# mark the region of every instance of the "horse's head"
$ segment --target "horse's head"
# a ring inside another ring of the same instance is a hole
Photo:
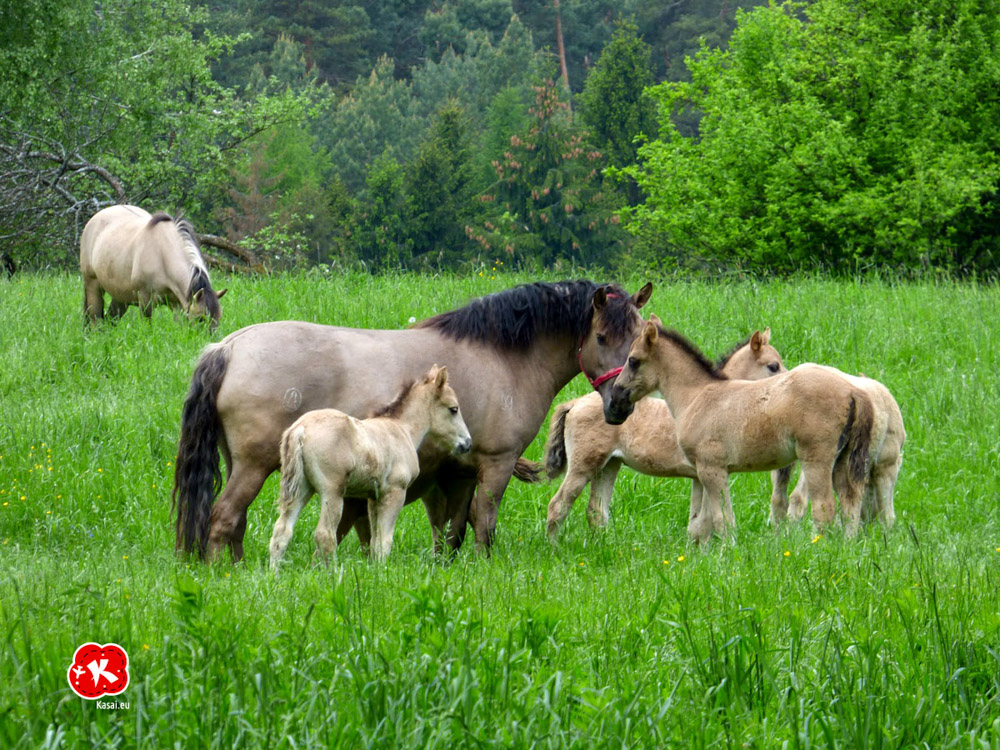
[[[745,344],[739,347],[731,354],[718,364],[721,372],[731,379],[746,380],[758,380],[787,370],[779,353],[770,343],[770,327],[763,332],[756,331]]]
[[[466,453],[471,449],[472,439],[461,413],[457,396],[448,382],[447,368],[434,365],[419,385],[426,393],[430,410],[430,427],[428,435],[436,444],[446,447],[452,452],[458,454]]]
[[[658,389],[658,381],[653,363],[660,326],[660,320],[653,314],[650,321],[646,323],[629,348],[625,365],[615,379],[604,400],[604,411],[606,423],[615,425],[622,424],[633,411],[635,403],[645,396]]]
[[[227,288],[217,293],[212,289],[206,273],[196,266],[192,279],[189,292],[189,301],[187,312],[189,318],[209,317],[211,321],[210,328],[213,332],[221,319],[222,312],[219,300],[225,295]]]
[[[610,390],[611,382],[620,370],[628,352],[631,343],[645,322],[639,311],[648,301],[652,292],[652,284],[648,283],[631,297],[622,289],[613,285],[600,286],[593,294],[591,323],[580,344],[578,358],[580,369],[594,388],[605,397]]]

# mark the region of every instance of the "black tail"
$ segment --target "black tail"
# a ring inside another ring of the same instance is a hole
[[[203,353],[194,372],[190,389],[182,410],[181,429],[176,462],[173,496],[176,513],[176,549],[188,554],[195,553],[204,559],[208,540],[210,514],[216,493],[222,482],[218,446],[221,428],[216,402],[218,393],[228,366],[229,348],[223,345],[213,345]]]
[[[541,482],[542,465],[536,462],[531,461],[520,456],[516,462],[513,473],[513,477],[525,483],[533,484]]]
[[[550,422],[550,426],[545,448],[545,468],[549,479],[553,479],[563,473],[566,469],[567,459],[564,434],[566,417],[572,407],[573,401],[561,404],[557,407]]]
[[[847,421],[838,442],[838,448],[842,448],[835,465],[835,474],[838,469],[847,469],[842,475],[860,495],[868,479],[871,436],[874,420],[874,408],[869,398],[864,393],[856,392],[851,398]]]

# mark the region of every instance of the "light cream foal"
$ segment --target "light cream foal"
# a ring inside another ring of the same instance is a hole
[[[368,497],[368,513],[371,532],[371,555],[378,561],[384,560],[390,552],[395,524],[405,499],[407,489],[419,473],[418,451],[426,441],[433,447],[440,446],[444,453],[465,453],[471,448],[471,436],[463,420],[455,392],[448,384],[447,369],[435,365],[421,381],[406,386],[394,401],[371,418],[359,420],[335,409],[314,410],[303,415],[284,432],[281,442],[281,490],[278,502],[279,512],[270,543],[271,567],[277,568],[290,540],[297,517],[313,493],[320,494],[321,512],[315,535],[317,551],[327,558],[336,551],[338,525],[343,512],[345,496]]]

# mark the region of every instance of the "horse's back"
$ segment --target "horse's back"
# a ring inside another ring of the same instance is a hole
[[[400,428],[383,419],[360,420],[336,409],[319,409],[307,412],[286,430],[286,435],[301,434],[305,465],[312,479],[322,477],[341,486],[347,493],[366,491],[383,487],[388,480],[407,485],[418,470],[416,451]]]
[[[253,325],[232,333],[220,344],[229,348],[229,364],[217,397],[217,407],[228,444],[246,459],[265,466],[275,466],[277,461],[277,441],[283,430],[302,414],[312,410],[333,408],[360,419],[394,399],[404,381],[415,379],[435,362],[433,349],[428,350],[429,333],[413,331],[382,331],[346,328],[294,321],[279,321]]]
[[[101,210],[90,219],[81,234],[80,249],[80,260],[81,272],[85,278],[96,278],[105,289],[117,297],[130,295],[134,286],[132,281],[135,252],[135,236],[150,222],[151,214],[135,206],[115,205]]]

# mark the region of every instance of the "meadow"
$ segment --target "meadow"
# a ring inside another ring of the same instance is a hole
[[[295,275],[229,278],[220,330],[177,322],[162,308],[148,324],[133,309],[117,325],[83,328],[81,283],[75,274],[18,275],[0,288],[0,747],[596,747],[1000,747],[1000,400],[998,394],[1000,294],[995,286],[942,280],[899,283],[874,278],[700,281],[658,280],[648,308],[714,355],[765,325],[789,366],[812,360],[878,378],[894,391],[908,430],[892,531],[870,526],[855,541],[813,530],[809,522],[776,532],[767,526],[769,487],[766,475],[740,475],[731,482],[738,528],[734,538],[699,548],[686,541],[688,483],[621,472],[607,530],[587,528],[584,496],[577,502],[556,547],[545,538],[545,508],[557,485],[511,484],[503,501],[493,555],[477,554],[469,543],[449,562],[431,554],[429,526],[420,504],[403,509],[391,558],[381,567],[368,561],[352,536],[329,568],[311,564],[316,502],[303,513],[279,577],[267,571],[267,544],[276,515],[277,477],[272,477],[250,510],[245,563],[202,565],[174,557],[170,496],[181,406],[201,346],[253,322],[288,318],[362,327],[394,328],[532,278],[491,271],[470,277]],[[131,656],[127,708],[104,709],[71,693],[65,676],[75,648],[86,641],[119,643]],[[579,376],[560,395],[562,401],[587,392]],[[525,455],[540,460],[545,429]],[[645,278],[617,278],[633,292]]]

